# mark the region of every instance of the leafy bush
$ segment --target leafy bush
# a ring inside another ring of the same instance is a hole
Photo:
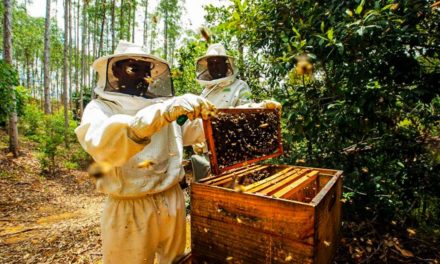
[[[21,86],[16,87],[18,85],[18,74],[16,70],[10,65],[6,63],[2,60],[0,60],[0,124],[4,124],[6,122],[8,114],[16,107],[17,113],[19,116],[23,114],[25,101],[27,101],[28,95],[27,89]],[[14,106],[13,97],[15,93],[16,103]],[[15,87],[14,91],[11,87]]]
[[[88,163],[89,157],[82,149],[77,142],[74,130],[78,125],[71,115],[69,115],[69,128],[67,132],[69,147],[66,148],[64,139],[66,132],[64,126],[64,113],[62,108],[51,115],[45,115],[38,105],[31,102],[29,102],[25,107],[23,116],[20,123],[20,130],[24,135],[38,144],[38,155],[43,172],[53,175],[61,165],[69,169],[84,168]]]
[[[382,0],[370,1],[297,1],[233,0],[227,8],[208,7],[208,19],[216,41],[227,43],[230,47],[242,52],[245,67],[240,68],[255,94],[261,98],[274,97],[283,103],[283,126],[286,154],[280,161],[289,163],[340,169],[344,170],[345,197],[351,198],[346,207],[346,216],[363,218],[374,215],[385,222],[397,218],[440,226],[440,211],[431,209],[439,205],[439,188],[438,173],[440,169],[438,143],[440,120],[439,106],[440,94],[440,11],[430,6],[429,1],[401,1],[395,2]],[[300,69],[300,57],[308,57],[314,72],[309,74]]]

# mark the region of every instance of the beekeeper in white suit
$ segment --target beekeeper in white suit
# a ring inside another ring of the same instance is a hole
[[[237,78],[238,70],[235,64],[235,58],[226,54],[226,50],[222,44],[217,43],[209,46],[205,55],[196,60],[196,66],[197,82],[201,84],[204,88],[202,92],[201,96],[207,99],[218,108],[222,108],[235,107],[250,102],[251,92],[247,83]]]
[[[226,50],[222,44],[217,43],[209,46],[205,55],[196,60],[196,77],[198,82],[204,87],[201,96],[207,99],[218,108],[223,108],[236,107],[250,102],[251,91],[247,83],[237,78],[238,70],[235,64],[236,59],[226,54]],[[193,170],[194,180],[198,180],[209,175],[210,167],[209,161],[207,155],[208,150],[205,142],[194,144],[193,149],[195,153],[191,158]]]
[[[95,92],[99,98],[90,102],[85,109],[80,126],[75,131],[82,146],[94,159],[99,164],[110,164],[112,168],[107,175],[96,180],[98,191],[108,194],[101,223],[103,247],[103,260],[105,264],[112,263],[153,263],[157,252],[159,263],[170,264],[175,257],[183,253],[185,246],[185,210],[183,194],[178,183],[185,173],[181,165],[183,145],[190,145],[204,140],[203,129],[198,121],[188,121],[181,127],[174,122],[179,116],[186,115],[192,120],[213,110],[212,105],[205,99],[194,95],[174,96],[169,64],[160,58],[147,54],[140,46],[126,42],[121,42],[113,55],[102,57],[93,62],[93,68],[99,73],[99,80]],[[138,164],[144,164],[140,169]]]
[[[94,159],[98,164],[106,164],[111,168],[104,176],[97,179],[97,190],[108,195],[101,222],[104,264],[114,263],[123,264],[153,263],[157,253],[158,263],[168,264],[185,251],[185,211],[183,194],[178,183],[184,175],[182,165],[183,145],[191,145],[204,140],[203,129],[199,117],[206,118],[214,109],[213,105],[203,98],[189,94],[178,97],[174,96],[169,64],[160,58],[147,54],[140,46],[126,42],[121,42],[113,55],[102,57],[93,62],[93,68],[100,74],[95,92],[98,98],[90,102],[85,109],[80,126],[75,131],[82,146]],[[180,126],[174,121],[184,114],[191,120]],[[258,105],[266,108],[280,107],[277,103],[267,101]]]

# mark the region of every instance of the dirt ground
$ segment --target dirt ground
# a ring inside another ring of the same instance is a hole
[[[101,246],[99,222],[105,197],[95,191],[94,184],[86,172],[74,170],[63,170],[58,172],[55,177],[40,177],[40,167],[35,155],[26,148],[22,148],[22,156],[16,159],[8,157],[3,144],[0,155],[0,263],[101,263]]]
[[[52,177],[42,177],[40,171],[40,166],[32,145],[28,142],[22,145],[22,155],[16,159],[9,157],[6,151],[6,140],[0,140],[0,263],[101,263],[101,252],[100,229],[99,224],[104,196],[96,192],[92,179],[83,171],[62,169]],[[342,225],[342,237],[334,263],[440,263],[439,240],[435,239],[426,240],[419,237],[419,231],[400,226],[397,222],[389,227],[384,227],[368,221],[356,222],[348,222],[344,221]],[[187,251],[190,245],[189,219],[187,225]]]

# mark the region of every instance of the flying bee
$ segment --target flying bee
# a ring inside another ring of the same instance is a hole
[[[97,179],[98,179],[106,175],[111,171],[113,167],[110,163],[104,162],[95,162],[89,166],[88,171],[89,175]]]
[[[146,83],[151,84],[155,81],[154,80],[153,78],[149,76],[150,77],[145,77],[144,79]]]
[[[137,164],[137,167],[140,168],[144,168],[148,169],[152,166],[155,165],[155,162],[151,160],[147,160],[149,159],[145,160]]]

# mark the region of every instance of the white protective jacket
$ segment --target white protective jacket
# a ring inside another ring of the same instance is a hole
[[[247,83],[241,80],[237,79],[238,70],[235,64],[235,58],[227,55],[224,46],[217,43],[209,46],[205,55],[197,59],[197,69],[202,72],[197,73],[197,82],[204,87],[201,96],[206,98],[218,108],[226,108],[239,106],[250,102],[251,91]],[[212,79],[212,78],[207,70],[207,59],[214,56],[220,56],[225,57],[228,61],[230,68],[226,77],[218,79]]]
[[[203,129],[199,120],[189,121],[182,128],[174,122],[170,123],[166,120],[167,110],[181,98],[177,97],[169,100],[157,99],[152,100],[144,99],[143,103],[138,105],[140,110],[133,108],[129,110],[125,109],[117,102],[112,100],[115,95],[107,96],[100,86],[94,90],[100,97],[90,102],[84,112],[81,124],[75,131],[82,146],[97,162],[106,162],[114,166],[110,174],[97,180],[97,190],[117,197],[135,197],[164,191],[180,181],[184,174],[182,166],[182,150],[184,145],[190,145],[204,140]],[[152,165],[148,168],[138,168],[137,164],[146,160],[151,161]],[[130,96],[121,94],[122,98]],[[190,100],[194,98],[187,95]]]

